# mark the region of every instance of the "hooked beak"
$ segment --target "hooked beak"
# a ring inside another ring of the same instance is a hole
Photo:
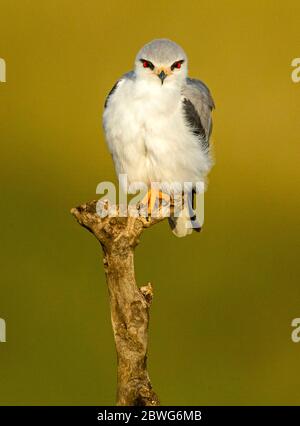
[[[164,71],[162,71],[158,74],[157,74],[161,81],[161,83],[162,85],[164,81],[167,76]]]

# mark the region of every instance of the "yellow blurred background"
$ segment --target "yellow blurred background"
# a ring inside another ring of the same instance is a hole
[[[203,232],[184,239],[175,239],[165,222],[146,232],[137,250],[136,267],[139,285],[151,280],[155,291],[150,328],[149,370],[153,385],[164,405],[221,404],[298,404],[300,400],[300,345],[291,341],[291,320],[300,316],[299,263],[300,210],[299,189],[300,85],[291,81],[291,60],[300,56],[299,20],[300,4],[297,0],[209,1],[172,2],[75,0],[0,0],[0,55],[7,63],[7,83],[0,83],[1,196],[1,260],[0,315],[7,323],[7,343],[0,343],[0,404],[113,404],[115,398],[116,360],[109,313],[108,297],[98,242],[88,233],[81,229],[69,213],[70,208],[95,197],[96,185],[103,180],[116,181],[112,162],[104,141],[101,118],[105,97],[118,77],[132,68],[135,54],[142,45],[154,38],[168,37],[182,45],[189,57],[190,75],[203,80],[210,87],[216,102],[213,136],[216,164],[211,174],[205,200],[205,223]]]

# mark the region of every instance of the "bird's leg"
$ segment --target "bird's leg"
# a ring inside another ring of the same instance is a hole
[[[151,197],[151,189],[149,188],[144,196],[140,202],[140,204],[142,207],[142,214],[148,217],[148,216],[151,212],[151,209],[149,212],[149,208]],[[144,208],[146,207],[147,209]]]
[[[158,189],[154,187],[155,188],[151,188],[149,204],[149,209],[148,207],[149,214],[153,215],[154,217],[155,213],[155,212],[159,214],[161,213],[163,206],[170,206],[170,195],[166,193],[165,193],[160,189]],[[163,205],[163,201],[166,203]]]
[[[143,198],[140,202],[141,206],[147,206],[147,210],[143,211],[146,216],[153,215],[151,216],[156,216],[160,214],[163,206],[167,206],[170,206],[171,202],[171,196],[155,186],[155,185],[151,186]],[[163,201],[165,202],[164,205],[163,205]]]
[[[148,189],[146,193],[140,202],[142,205],[146,205],[147,204],[148,206],[148,203],[150,195],[150,189]]]
[[[166,205],[170,205],[171,201],[172,203],[172,198],[171,194],[166,193],[161,190],[157,191],[159,192],[158,197],[159,195],[160,206],[163,206],[163,201],[165,201]]]

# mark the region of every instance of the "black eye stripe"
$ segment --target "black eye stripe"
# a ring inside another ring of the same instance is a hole
[[[179,61],[175,61],[171,66],[171,70],[174,70],[177,66],[177,64],[183,64],[184,62],[184,60],[177,60]]]
[[[147,63],[147,67],[149,67],[152,71],[155,67],[151,61],[144,59],[140,59],[140,62],[144,64],[145,63]]]

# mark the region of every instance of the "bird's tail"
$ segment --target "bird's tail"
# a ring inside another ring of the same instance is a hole
[[[195,215],[193,208],[193,201],[194,193],[192,197],[188,197],[188,202],[185,204],[178,217],[172,216],[168,217],[169,224],[174,235],[180,238],[191,234],[194,230],[198,232],[201,232],[201,227]]]

